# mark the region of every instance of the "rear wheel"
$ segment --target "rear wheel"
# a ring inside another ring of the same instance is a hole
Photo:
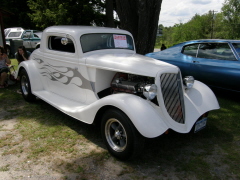
[[[27,101],[31,102],[36,100],[36,96],[33,95],[31,89],[30,81],[27,73],[25,69],[23,69],[22,71],[21,69],[20,76],[20,88],[23,98]]]
[[[10,47],[6,46],[8,47],[6,48],[8,57],[10,58],[10,54],[11,56],[10,52],[11,54]]]
[[[109,152],[115,157],[121,160],[127,160],[135,157],[139,155],[143,148],[145,139],[136,129],[135,127],[127,116],[121,111],[113,108],[109,110],[104,114],[101,125],[101,130],[102,136]]]

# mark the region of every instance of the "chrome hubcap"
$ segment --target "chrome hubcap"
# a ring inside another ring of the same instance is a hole
[[[22,76],[21,81],[21,88],[22,90],[24,95],[28,95],[29,86],[26,76]]]
[[[112,149],[118,152],[120,152],[124,151],[127,145],[127,135],[125,130],[122,124],[116,119],[112,119],[114,118],[108,120],[105,126],[105,135],[108,143]]]

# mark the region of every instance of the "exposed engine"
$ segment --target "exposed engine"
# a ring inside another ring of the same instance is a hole
[[[141,96],[143,95],[143,90],[146,84],[154,84],[154,79],[153,77],[149,77],[137,75],[130,74],[124,73],[116,73],[111,83],[111,87],[112,93],[117,93],[122,92],[135,94]]]

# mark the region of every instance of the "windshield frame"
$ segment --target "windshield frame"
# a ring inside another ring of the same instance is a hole
[[[134,41],[132,37],[133,36],[127,35],[129,34],[113,33],[90,33],[86,34],[83,34],[80,38],[80,43],[82,48],[82,52],[85,53],[98,50],[110,50],[115,49],[113,50],[119,49],[130,50],[135,51]],[[116,46],[116,40],[114,39],[114,35],[116,35],[116,37],[120,37],[118,43],[119,41],[121,45]],[[122,44],[122,48],[121,46]]]

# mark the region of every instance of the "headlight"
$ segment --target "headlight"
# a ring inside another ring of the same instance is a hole
[[[185,86],[189,89],[193,87],[194,81],[194,77],[192,76],[186,76],[185,78],[184,76],[183,82]]]
[[[145,87],[144,85],[143,94],[148,100],[151,100],[155,98],[157,94],[157,88],[156,84],[147,84]]]

